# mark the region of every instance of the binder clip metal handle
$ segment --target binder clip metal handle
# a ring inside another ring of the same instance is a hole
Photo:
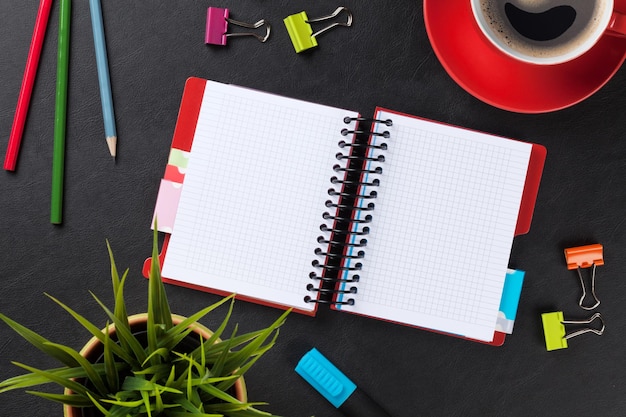
[[[205,43],[224,46],[227,42],[227,37],[244,36],[252,36],[256,38],[261,42],[265,42],[269,36],[271,31],[271,27],[263,18],[255,23],[248,23],[235,20],[229,18],[229,9],[225,8],[209,7],[207,11],[207,18],[205,38]],[[266,32],[264,36],[251,32],[240,32],[228,33],[228,23],[237,26],[250,29],[257,29],[265,25],[266,27]]]
[[[244,22],[237,21],[229,18],[225,20],[231,24],[245,28],[253,29],[257,29],[263,26],[266,28],[266,32],[264,36],[255,33],[249,32],[241,32],[227,33],[226,35],[227,37],[246,36],[253,36],[257,38],[262,43],[266,41],[269,37],[271,30],[271,26],[266,20],[262,19],[252,24]]]
[[[317,46],[318,45],[316,37],[323,33],[338,26],[343,26],[348,27],[352,25],[352,13],[345,7],[338,7],[334,12],[329,15],[313,19],[309,19],[305,11],[295,14],[289,16],[284,19],[284,23],[286,27],[296,53],[298,53]],[[344,11],[347,13],[347,22],[336,22],[314,33],[311,24],[335,18],[338,15]]]
[[[600,300],[596,297],[595,288],[596,264],[592,265],[591,280],[591,290],[590,294],[595,304],[588,306],[584,305],[585,300],[587,296],[586,286],[582,275],[581,268],[577,268],[577,271],[581,285],[582,289],[582,293],[578,303],[580,307],[586,310],[592,310],[596,308],[600,304]]]
[[[311,35],[312,37],[316,37],[338,26],[350,27],[352,24],[353,18],[352,14],[346,7],[340,6],[332,13],[326,16],[321,17],[313,19],[308,19],[305,23],[313,23],[333,19],[343,11],[347,12],[347,22],[336,22],[318,31]]]
[[[586,310],[593,310],[600,304],[600,300],[596,296],[595,290],[596,268],[600,265],[604,265],[603,254],[603,246],[600,244],[593,244],[584,246],[569,248],[564,251],[567,264],[568,270],[576,269],[582,289],[582,294],[579,300],[579,306]],[[591,268],[590,296],[593,300],[593,305],[585,305],[585,300],[588,296],[587,288],[582,273],[582,268]]]
[[[604,321],[600,313],[596,313],[586,320],[564,320],[562,311],[556,311],[558,312],[542,313],[542,320],[546,345],[546,349],[549,351],[568,348],[567,340],[585,333],[592,333],[598,335],[603,335],[605,328]],[[565,327],[566,324],[581,325],[586,325],[591,324],[595,319],[599,319],[601,324],[600,328],[586,327],[567,334]]]

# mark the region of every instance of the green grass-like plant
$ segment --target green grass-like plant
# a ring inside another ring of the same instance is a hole
[[[227,338],[224,334],[233,310],[234,296],[226,297],[177,323],[173,321],[160,271],[156,230],[153,239],[152,264],[149,277],[147,322],[142,337],[138,336],[130,326],[124,296],[124,286],[128,273],[128,269],[119,277],[111,248],[108,243],[114,299],[113,312],[92,293],[93,297],[106,314],[107,322],[104,331],[54,297],[47,295],[65,310],[97,339],[103,347],[101,358],[93,363],[71,347],[52,342],[2,314],[0,319],[39,350],[57,360],[64,366],[43,370],[17,362],[12,363],[28,372],[0,382],[0,393],[20,389],[43,398],[78,408],[91,407],[106,417],[153,416],[174,417],[191,416],[214,417],[222,416],[235,417],[272,416],[256,407],[265,403],[242,402],[233,396],[233,387],[236,381],[249,370],[256,361],[273,346],[289,311],[285,312],[267,328],[239,335],[236,326]],[[229,306],[221,323],[208,340],[192,332],[193,324],[222,305]],[[65,389],[63,394],[29,390],[29,388],[53,382]],[[182,350],[180,343],[189,336],[198,342],[195,349]],[[114,336],[109,333],[110,326],[114,325]]]

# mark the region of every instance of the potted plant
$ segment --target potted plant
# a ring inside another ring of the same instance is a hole
[[[0,382],[0,393],[18,389],[26,389],[52,382],[64,388],[64,394],[37,391],[26,391],[37,396],[64,404],[65,417],[86,416],[152,416],[175,417],[189,415],[209,417],[219,416],[240,417],[268,416],[272,415],[255,408],[262,403],[248,403],[243,375],[274,343],[289,311],[285,312],[267,328],[239,335],[236,326],[230,335],[224,336],[233,308],[234,296],[227,297],[188,317],[177,316],[171,313],[160,273],[156,230],[153,237],[152,265],[149,278],[147,313],[128,316],[124,298],[124,285],[129,270],[119,277],[111,248],[107,241],[110,260],[114,300],[114,309],[110,309],[92,294],[106,315],[107,323],[103,330],[54,297],[48,296],[64,309],[93,336],[80,352],[62,344],[54,343],[0,313],[0,319],[42,352],[61,362],[61,367],[43,370],[13,361],[27,373]],[[212,332],[197,321],[222,305],[229,306],[221,324]]]

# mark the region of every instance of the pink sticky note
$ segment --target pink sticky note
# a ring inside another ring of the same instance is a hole
[[[163,179],[162,178],[160,185],[152,221],[152,227],[156,218],[158,225],[158,231],[168,233],[172,233],[182,189],[182,184]]]

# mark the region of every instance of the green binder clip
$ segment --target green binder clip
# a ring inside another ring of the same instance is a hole
[[[337,26],[344,26],[349,27],[352,23],[352,14],[346,7],[338,7],[332,14],[318,18],[313,19],[309,19],[305,11],[288,16],[283,20],[287,29],[295,50],[298,53],[317,46],[318,45],[316,37],[325,32]],[[334,18],[344,10],[347,14],[347,22],[336,22],[314,33],[310,23],[320,22]]]
[[[564,320],[563,311],[556,311],[558,312],[542,313],[542,320],[547,351],[563,349],[568,347],[567,339],[586,333],[590,332],[598,335],[602,335],[605,329],[605,325],[600,313],[596,313],[586,320]],[[589,324],[597,319],[600,320],[601,326],[599,329],[588,327],[583,328],[566,335],[565,324],[584,325]]]

